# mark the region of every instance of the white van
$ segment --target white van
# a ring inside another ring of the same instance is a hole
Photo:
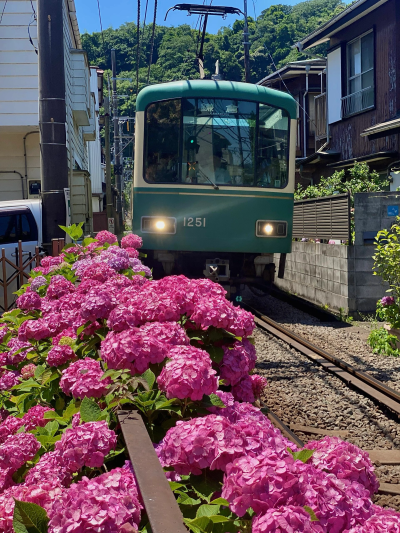
[[[41,246],[42,242],[42,209],[41,200],[28,199],[22,200],[0,201],[0,258],[4,249],[5,255],[8,260],[15,264],[17,260],[16,252],[18,245],[18,240],[22,241],[23,257],[24,263],[29,257],[34,255],[36,246]],[[19,280],[17,279],[12,282],[7,291],[8,307],[17,297],[13,294],[18,288]],[[0,285],[0,315],[4,307],[4,300],[3,287]],[[6,275],[8,280],[14,274],[15,270],[7,263]],[[1,264],[0,279],[3,280],[3,269]],[[32,268],[28,267],[27,272]]]

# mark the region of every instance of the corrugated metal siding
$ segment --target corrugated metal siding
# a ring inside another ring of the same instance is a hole
[[[294,202],[293,238],[312,238],[327,239],[348,240],[350,235],[350,197],[346,194],[340,194],[321,198],[298,201]]]

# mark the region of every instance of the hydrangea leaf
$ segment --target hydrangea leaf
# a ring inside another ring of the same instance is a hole
[[[181,491],[176,491],[176,492],[179,496],[178,500],[178,504],[185,505],[197,505],[201,503],[201,500],[192,498],[185,493]]]
[[[15,504],[13,518],[13,526],[15,533],[48,533],[48,525],[49,519],[45,510],[41,507],[35,504],[15,500]]]
[[[206,346],[205,349],[209,354],[212,361],[216,363],[220,363],[222,361],[224,354],[224,350],[220,347],[214,346],[210,345],[212,346]]]
[[[151,371],[153,370],[148,369],[142,374],[141,378],[143,378],[147,383],[149,387],[149,389],[152,389],[156,378],[155,374]]]
[[[225,499],[220,497],[210,502],[210,504],[221,505],[228,507],[229,507],[229,502]]]
[[[202,516],[210,517],[218,514],[219,512],[220,506],[218,505],[204,504],[197,509],[196,517],[204,517]]]
[[[312,509],[308,506],[304,506],[304,510],[309,514],[312,522],[316,521],[320,521],[319,520]]]
[[[95,401],[85,397],[81,403],[80,412],[81,418],[83,422],[89,422],[98,420],[102,413],[100,408]]]
[[[59,428],[59,425],[57,421],[55,420],[48,422],[44,428],[49,436],[54,436],[57,432]]]
[[[213,528],[213,523],[210,519],[205,516],[201,517],[199,517],[192,520],[185,520],[186,525],[195,533],[199,532],[204,533],[211,533]]]
[[[220,398],[215,394],[210,394],[209,396],[205,395],[204,395],[203,399],[203,403],[207,406],[214,406],[218,407],[225,408],[226,406]]]
[[[304,449],[297,452],[293,452],[290,448],[286,448],[292,456],[293,456],[294,460],[299,460],[305,463],[311,458],[315,450]]]

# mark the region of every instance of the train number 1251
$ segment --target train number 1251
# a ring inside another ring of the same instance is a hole
[[[186,218],[185,216],[184,221],[184,226],[193,227],[205,227],[206,225],[206,218],[197,217],[197,218],[190,217]]]

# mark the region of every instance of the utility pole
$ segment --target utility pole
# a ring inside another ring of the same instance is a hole
[[[63,19],[63,2],[59,0],[37,0],[37,24],[39,51],[39,118],[40,140],[40,171],[42,187],[41,193],[42,197],[43,245],[46,251],[50,252],[52,238],[61,238],[66,235],[58,226],[66,224],[66,206],[64,188],[68,188],[68,162],[65,125],[66,121],[65,86]]]
[[[249,39],[248,22],[247,11],[247,0],[244,0],[244,26],[243,33],[244,43],[243,41],[244,47],[244,56],[245,78],[245,82],[250,84],[250,70],[249,47],[250,46]]]
[[[114,138],[114,170],[115,182],[118,193],[117,200],[117,206],[116,210],[119,221],[120,230],[122,230],[122,181],[121,177],[122,173],[122,169],[120,153],[119,119],[118,114],[118,104],[116,72],[116,53],[114,48],[111,51],[112,75],[112,96],[113,104],[112,108],[113,114]]]
[[[111,185],[111,165],[110,142],[110,101],[109,97],[104,98],[105,118],[105,147],[106,169],[106,201],[107,219],[113,218],[113,205]]]

